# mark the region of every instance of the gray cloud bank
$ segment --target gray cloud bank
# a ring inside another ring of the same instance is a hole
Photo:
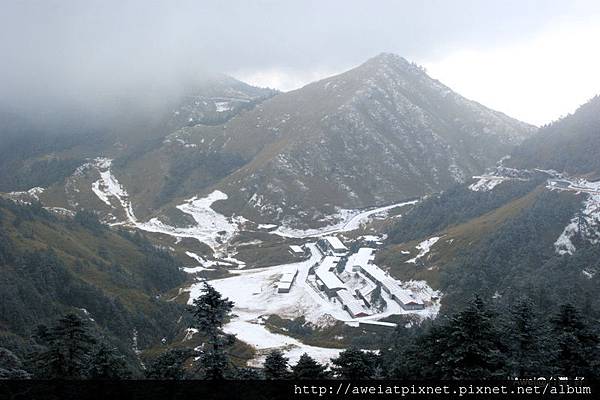
[[[140,0],[127,1],[65,0],[15,1],[3,0],[0,15],[0,50],[3,60],[0,64],[0,105],[18,110],[49,107],[94,106],[118,107],[118,99],[158,102],[212,71],[258,71],[271,68],[289,68],[308,71],[357,64],[382,51],[394,52],[411,59],[435,58],[461,46],[488,47],[532,33],[556,19],[576,18],[600,11],[600,1],[507,0],[503,1],[432,0],[416,1],[353,1],[349,0],[319,1],[162,1]]]

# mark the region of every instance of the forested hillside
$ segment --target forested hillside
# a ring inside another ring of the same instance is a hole
[[[487,298],[496,298],[507,304],[512,304],[519,295],[526,294],[534,298],[542,309],[569,300],[591,315],[600,315],[600,303],[595,295],[600,288],[596,271],[600,270],[600,250],[596,244],[576,237],[577,251],[572,255],[557,254],[554,244],[564,228],[581,207],[585,195],[546,190],[537,180],[527,182],[503,183],[490,192],[474,192],[465,187],[457,188],[426,200],[411,210],[388,230],[393,244],[379,255],[380,261],[390,267],[390,272],[404,279],[415,278],[426,279],[444,292],[443,305],[446,312],[462,307],[473,292],[479,292]],[[440,237],[427,254],[415,263],[408,263],[413,246],[430,237]]]
[[[180,321],[184,307],[170,300],[177,292],[171,292],[185,281],[185,274],[180,271],[178,263],[166,252],[153,245],[139,234],[110,229],[99,223],[94,214],[81,210],[74,218],[58,216],[38,205],[20,205],[0,199],[0,345],[22,355],[31,349],[30,336],[38,324],[48,324],[67,312],[75,313],[89,321],[131,360],[136,358],[134,351],[159,344],[163,338],[170,342],[186,325]]]
[[[546,126],[540,129],[535,136],[525,141],[522,146],[516,149],[507,164],[521,168],[534,168],[553,169],[559,172],[565,172],[569,174],[591,174],[596,177],[600,176],[600,119],[600,96],[596,96],[578,109],[575,113]]]

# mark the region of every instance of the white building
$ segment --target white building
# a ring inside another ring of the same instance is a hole
[[[335,296],[337,291],[345,288],[343,283],[333,271],[336,267],[341,257],[331,256],[325,256],[320,265],[316,268],[315,273],[319,289],[325,292],[330,297]]]
[[[400,288],[397,283],[393,278],[388,277],[381,282],[382,288],[384,290],[389,294],[391,298],[397,302],[403,309],[408,310],[416,310],[423,309],[424,305],[423,301],[418,298],[412,293],[410,291]]]
[[[414,310],[423,309],[424,305],[423,301],[409,291],[400,287],[397,281],[388,275],[388,274],[373,263],[374,257],[374,249],[368,248],[361,248],[356,254],[352,256],[349,262],[353,271],[359,271],[373,281],[380,284],[383,290],[387,292],[393,300],[395,300],[404,310]]]
[[[347,311],[353,318],[366,316],[370,315],[365,309],[359,300],[357,300],[346,288],[341,290],[337,291],[337,296],[341,303],[343,309]]]
[[[297,258],[303,257],[307,254],[306,253],[304,249],[300,246],[296,245],[290,245],[288,251],[295,257],[299,257]]]
[[[341,240],[334,236],[327,236],[329,237],[324,237],[318,240],[317,244],[324,253],[336,256],[345,256],[348,252],[348,248],[343,244]]]
[[[298,273],[297,269],[292,270],[294,271],[290,271],[283,274],[278,283],[277,288],[278,293],[289,293],[293,284]]]

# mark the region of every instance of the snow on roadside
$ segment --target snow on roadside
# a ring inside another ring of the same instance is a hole
[[[411,259],[406,261],[405,263],[416,263],[417,260],[428,254],[431,249],[431,247],[441,238],[439,237],[432,237],[422,242],[418,245],[415,247],[419,250],[420,250],[417,256]]]
[[[353,231],[359,229],[362,225],[367,223],[374,217],[378,215],[385,216],[391,209],[409,205],[415,205],[419,200],[414,200],[363,211],[357,210],[341,209],[333,216],[329,218],[339,219],[337,223],[318,228],[308,229],[302,230],[283,225],[270,232],[280,236],[294,238],[303,238],[318,237],[337,233]]]

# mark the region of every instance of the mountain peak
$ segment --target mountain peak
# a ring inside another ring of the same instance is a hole
[[[362,66],[380,69],[382,68],[387,69],[402,70],[407,71],[418,70],[422,70],[415,64],[410,62],[405,58],[393,53],[388,53],[384,52],[379,54],[378,55],[367,60]]]
[[[382,52],[368,60],[367,62],[372,61],[378,62],[393,63],[397,63],[410,64],[405,58],[393,53],[386,52]]]

